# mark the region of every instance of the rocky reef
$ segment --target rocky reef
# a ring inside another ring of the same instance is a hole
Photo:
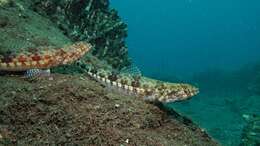
[[[240,146],[259,146],[260,144],[260,115],[253,114],[251,115],[245,115],[247,114],[243,115],[243,116],[247,122],[247,125],[244,127],[241,139],[242,139]]]
[[[93,49],[92,54],[97,57],[106,61],[116,69],[120,69],[130,64],[130,61],[128,57],[128,50],[125,41],[126,36],[127,38],[127,26],[121,19],[118,14],[116,10],[109,7],[109,0],[66,0],[68,1],[60,0],[35,0],[30,4],[30,8],[41,15],[47,17],[58,26],[58,28],[62,30],[65,35],[74,41],[85,41],[89,42],[93,45]]]

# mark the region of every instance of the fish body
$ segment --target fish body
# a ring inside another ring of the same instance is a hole
[[[46,48],[42,48],[38,50],[33,52],[25,51],[22,52],[17,54],[7,55],[0,55],[0,71],[13,71],[15,72],[20,71],[24,71],[32,69],[49,69],[49,68],[57,66],[71,63],[80,58],[87,52],[90,50],[91,46],[90,44],[89,44],[81,42],[70,45],[69,45],[62,48],[55,49],[51,49],[47,47]]]
[[[146,101],[153,103],[169,103],[173,102],[186,100],[199,93],[199,92],[198,88],[188,84],[179,83],[175,83],[165,82],[146,77],[142,76],[134,76],[130,74],[124,73],[114,73],[113,71],[105,70],[99,70],[91,68],[87,69],[87,74],[99,82],[103,84],[108,87],[115,89],[115,88],[126,93],[140,97],[141,97]]]

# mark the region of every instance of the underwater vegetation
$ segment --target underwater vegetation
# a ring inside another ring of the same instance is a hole
[[[0,0],[0,7],[4,7],[3,6],[11,4],[13,2],[10,0]]]
[[[128,56],[128,50],[125,41],[126,36],[127,38],[127,26],[121,19],[118,15],[117,11],[109,7],[109,0],[66,0],[68,1],[60,0],[34,0],[31,5],[31,9],[40,14],[47,17],[58,26],[59,29],[62,30],[65,35],[74,41],[85,41],[91,43],[93,46],[92,54],[96,56],[100,59],[106,60],[107,62],[115,68],[120,69],[126,66],[130,65],[130,60]]]

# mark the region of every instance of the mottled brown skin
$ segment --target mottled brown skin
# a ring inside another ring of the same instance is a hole
[[[133,95],[139,96],[149,102],[155,103],[159,102],[160,103],[167,103],[179,101],[186,100],[195,95],[199,93],[199,92],[198,88],[188,84],[181,84],[165,82],[160,81],[149,78],[142,76],[132,76],[129,74],[114,74],[113,72],[106,70],[95,71],[95,72],[90,68],[89,67],[88,73],[90,76],[99,81],[110,86],[115,87],[119,89],[123,89],[124,91]]]

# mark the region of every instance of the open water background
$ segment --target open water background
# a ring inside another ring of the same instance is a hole
[[[239,145],[241,132],[246,122],[241,116],[245,114],[260,114],[260,97],[252,86],[260,84],[256,78],[260,77],[260,0],[219,0],[215,1],[201,0],[142,0],[111,0],[112,6],[118,10],[120,15],[128,25],[129,31],[129,36],[127,40],[130,54],[136,64],[142,71],[144,75],[168,81],[183,82],[189,82],[198,86],[201,88],[201,93],[189,101],[168,105],[181,113],[191,118],[202,127],[206,129],[208,133],[224,145]]]

